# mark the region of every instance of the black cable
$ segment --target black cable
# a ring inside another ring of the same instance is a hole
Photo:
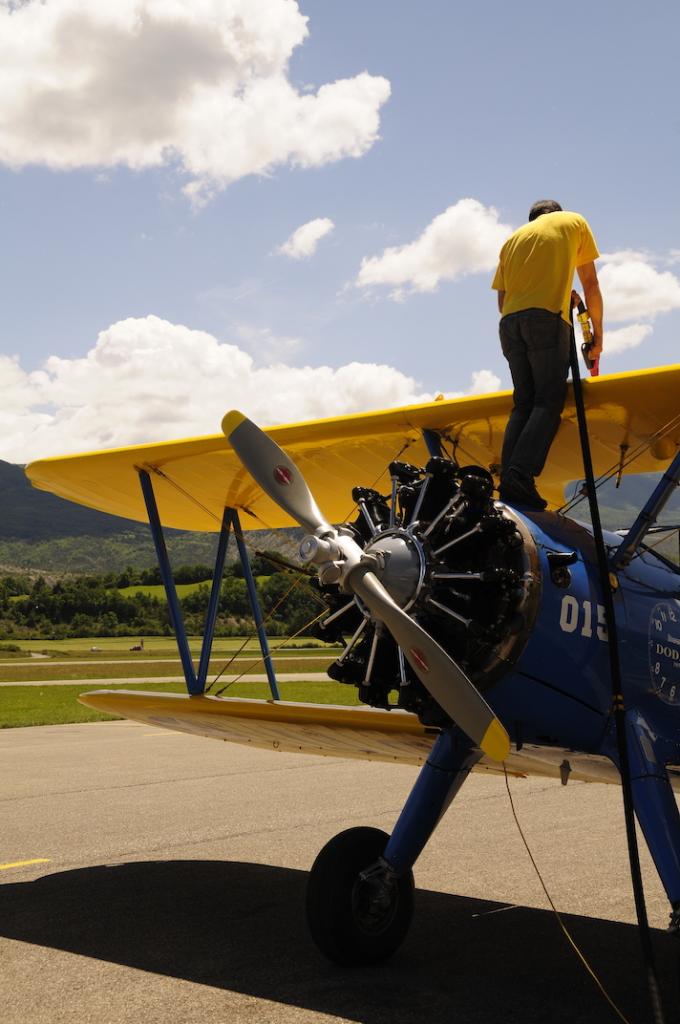
[[[585,407],[576,345],[572,310],[571,319],[570,363],[589,507],[590,511],[608,634],[608,649],[613,698],[613,705],[624,809],[624,815],[631,877],[644,965],[654,1024],[664,1024],[665,1019],[661,1002],[659,986],[646,908],[637,841],[626,729],[626,717],[613,595],[608,559],[602,529],[595,483]]]
[[[548,889],[538,866],[518,817],[511,791],[506,763],[503,762],[504,778],[512,815],[521,839],[548,902],[556,918],[562,932],[584,968],[597,987],[599,991],[619,1019],[626,1024],[631,1024],[611,997],[597,974],[583,953],[565,924],[562,916],[558,910]]]

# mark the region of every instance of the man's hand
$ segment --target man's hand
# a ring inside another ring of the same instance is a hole
[[[588,348],[588,357],[593,360],[599,359],[603,349],[602,330],[598,334],[593,323],[593,338]],[[581,296],[574,288],[571,293],[571,305],[572,309],[577,308],[583,301]],[[589,314],[591,310],[586,306]]]
[[[577,268],[577,273],[584,289],[586,305],[593,325],[593,343],[589,351],[590,357],[594,359],[599,358],[603,350],[603,302],[594,262],[590,262]],[[572,297],[576,293],[572,292]]]

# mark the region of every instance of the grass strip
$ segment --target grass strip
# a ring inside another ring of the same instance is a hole
[[[159,658],[180,661],[176,646],[165,649],[156,649],[152,651],[132,652],[128,650],[108,649],[99,647],[95,650],[52,650],[46,654],[33,647],[34,655],[27,649],[14,653],[4,653],[0,647],[0,666],[11,666],[18,662],[37,666],[67,660],[76,664],[80,661],[101,661],[105,663],[111,661],[138,662],[152,662]],[[303,659],[325,657],[336,658],[341,651],[340,647],[331,648],[289,649],[285,647],[278,651],[274,642],[271,646],[274,656],[280,659],[293,658]],[[210,661],[227,661],[237,650],[222,650],[214,643]],[[253,647],[247,647],[237,655],[241,658],[261,658],[261,648],[257,645]],[[191,646],[193,658],[198,659],[200,655],[200,647]]]
[[[139,677],[182,675],[181,663],[166,663],[150,660],[133,664],[90,664],[82,665],[77,662],[65,665],[50,665],[50,661],[31,663],[0,665],[0,681],[15,683],[45,679],[65,680],[110,679],[132,679]],[[282,673],[309,672],[324,672],[333,658],[325,657],[314,659],[273,659],[277,671]],[[265,673],[264,662],[253,658],[235,661],[225,672],[227,678],[245,671],[245,675]],[[209,681],[221,670],[225,662],[218,658],[210,663]],[[0,700],[5,701],[0,694]]]
[[[101,653],[110,656],[117,653],[122,655],[128,654],[131,648],[139,643],[140,637],[139,634],[125,637],[90,637],[69,639],[49,640],[39,638],[10,641],[28,652],[48,652],[53,654],[89,655],[92,647],[98,647]],[[152,654],[177,655],[177,648],[172,637],[148,637],[144,636],[144,654]],[[284,650],[302,654],[305,649],[317,648],[318,651],[337,649],[338,645],[329,645],[313,638],[298,638],[285,647]],[[245,637],[216,637],[213,643],[214,653],[230,653],[241,648]],[[191,636],[188,643],[195,656],[201,651],[201,637]],[[246,646],[246,651],[260,651],[257,637],[250,637]],[[284,642],[286,637],[273,636],[268,637],[273,648]]]
[[[114,716],[100,713],[78,703],[77,697],[88,690],[86,683],[70,686],[18,687],[4,687],[0,692],[0,728],[64,724],[112,720]],[[279,687],[282,699],[293,701],[348,705],[359,704],[355,687],[330,681],[319,683],[280,683]],[[271,695],[267,684],[240,682],[230,686],[223,696],[234,697],[267,698]],[[110,685],[107,689],[142,690],[149,692],[186,692],[183,684],[145,684]]]

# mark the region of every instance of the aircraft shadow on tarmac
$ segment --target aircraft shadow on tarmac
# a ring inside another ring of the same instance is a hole
[[[202,861],[159,861],[95,867],[50,874],[34,881],[0,885],[0,935],[15,939],[371,1024],[447,1021],[468,1022],[588,1022],[615,1019],[565,941],[553,913],[521,907],[500,911],[504,905],[429,891],[417,890],[415,920],[406,942],[390,962],[367,969],[342,969],[327,962],[311,943],[304,920],[305,872],[249,863]],[[649,1018],[636,928],[592,918],[565,916],[570,929],[622,1010],[634,1021]],[[675,1006],[674,974],[678,943],[662,933],[654,934],[666,1004]]]

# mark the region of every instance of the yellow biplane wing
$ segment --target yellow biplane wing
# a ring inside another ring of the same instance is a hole
[[[265,496],[240,463],[223,434],[214,436],[40,460],[29,465],[26,472],[34,485],[81,504],[138,521],[148,521],[138,477],[140,469],[151,473],[162,523],[169,528],[218,531],[226,506],[240,510],[244,528],[291,526],[291,520]],[[271,428],[267,433],[296,460],[326,517],[332,522],[343,522],[352,512],[351,488],[360,485],[387,489],[388,464],[396,458],[423,466],[429,456],[422,431],[436,431],[461,462],[491,466],[499,462],[503,434],[512,403],[511,393],[503,392]],[[425,728],[412,713],[359,708],[127,691],[99,691],[82,695],[80,700],[93,708],[165,728],[276,750],[421,765],[428,756],[437,731]],[[662,470],[680,444],[680,365],[587,380],[585,391],[595,468],[598,475],[630,459],[624,470],[637,473]],[[505,766],[512,773],[608,782],[618,782],[618,774],[606,759],[566,750],[526,746],[510,753]],[[561,427],[539,486],[554,507],[562,503],[565,483],[583,476],[573,396],[570,390]],[[499,771],[499,766],[483,758],[476,770]],[[680,774],[673,773],[674,788],[680,781]]]
[[[293,525],[291,520],[261,491],[241,465],[223,434],[199,438],[136,446],[35,461],[25,470],[33,485],[80,504],[145,523],[147,515],[138,480],[139,469],[151,471],[161,519],[166,527],[200,531],[219,531],[224,507],[241,510],[243,529],[273,528]],[[503,433],[512,404],[511,392],[500,392],[355,415],[344,416],[269,428],[268,433],[297,462],[328,521],[341,523],[352,511],[351,489],[357,485],[388,489],[387,466],[395,458],[423,466],[429,457],[421,431],[438,431],[462,464],[475,463],[487,467],[499,464]],[[680,443],[680,365],[609,375],[587,380],[585,388],[595,472],[600,474],[639,452],[623,471],[639,473],[663,470]],[[583,476],[573,396],[570,388],[562,423],[538,487],[554,509],[563,503],[565,483]]]
[[[271,751],[305,754],[420,766],[425,763],[440,730],[424,727],[414,715],[404,711],[239,698],[227,698],[118,690],[100,690],[81,695],[80,702],[96,710],[124,717],[148,725]],[[505,761],[506,770],[513,775],[564,779],[565,760],[568,764],[568,779],[572,781],[620,784],[620,774],[607,758],[555,747],[549,748],[525,744],[520,751],[512,750]],[[471,770],[503,775],[502,765],[484,757]],[[680,774],[672,769],[670,775],[674,788],[680,792]]]

